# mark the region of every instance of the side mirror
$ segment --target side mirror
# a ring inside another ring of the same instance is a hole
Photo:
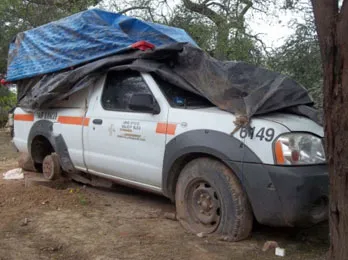
[[[134,111],[144,112],[146,113],[159,114],[160,112],[160,108],[159,106],[151,94],[133,94],[130,99],[129,106],[130,109]]]

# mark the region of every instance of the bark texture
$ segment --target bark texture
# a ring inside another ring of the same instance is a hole
[[[325,121],[325,144],[329,167],[330,179],[330,205],[329,209],[330,235],[330,247],[329,258],[336,260],[348,259],[348,33],[348,1],[344,0],[340,9],[338,0],[311,0],[312,2],[318,35],[320,44],[324,75],[324,99]]]

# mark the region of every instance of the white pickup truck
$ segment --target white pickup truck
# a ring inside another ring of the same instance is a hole
[[[44,176],[51,179],[57,176],[62,169],[66,174],[81,173],[85,178],[101,177],[127,185],[164,195],[176,203],[177,218],[186,229],[195,233],[212,233],[227,236],[233,241],[244,239],[250,235],[254,218],[260,223],[275,226],[299,226],[315,224],[326,219],[328,210],[328,174],[323,144],[323,128],[307,118],[292,115],[276,113],[252,118],[250,127],[238,129],[233,135],[235,116],[219,109],[202,97],[173,86],[151,74],[132,71],[110,71],[106,76],[101,78],[97,84],[74,94],[49,109],[28,113],[17,107],[14,116],[14,144],[20,152],[29,153],[37,168],[43,170]]]

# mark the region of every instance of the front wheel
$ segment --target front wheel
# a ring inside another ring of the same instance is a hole
[[[177,182],[175,198],[176,202],[177,217],[181,224],[189,231],[195,233],[215,234],[227,237],[229,241],[238,241],[246,238],[251,234],[253,220],[253,216],[249,201],[237,178],[229,168],[220,161],[209,158],[200,158],[192,161],[187,164],[182,171]]]

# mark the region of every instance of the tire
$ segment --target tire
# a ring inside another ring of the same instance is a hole
[[[61,176],[62,171],[60,165],[58,156],[56,153],[52,153],[52,154],[46,156],[43,161],[42,166],[43,177],[49,180],[54,180],[60,178]]]
[[[239,241],[245,239],[250,236],[252,230],[253,218],[252,210],[246,194],[243,190],[237,178],[227,166],[219,161],[209,158],[198,158],[188,163],[181,172],[176,187],[175,201],[178,219],[184,228],[193,233],[215,234],[223,236],[225,240],[232,241]]]

